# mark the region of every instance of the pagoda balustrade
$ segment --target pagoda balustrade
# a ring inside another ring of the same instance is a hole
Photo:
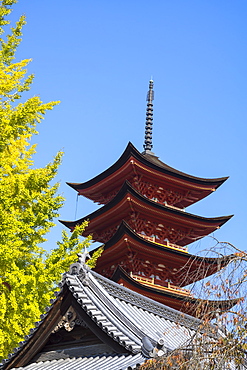
[[[169,291],[170,292],[175,292],[175,293],[187,296],[192,296],[191,291],[174,285],[169,282],[165,282],[158,279],[153,278],[149,278],[142,276],[134,274],[131,271],[130,275],[133,279],[145,285],[150,286],[154,288],[156,287],[161,290]]]
[[[97,271],[110,279],[119,264],[128,274],[132,273],[134,275],[140,276],[148,280],[155,276],[155,282],[159,285],[163,285],[167,287],[167,282],[169,282],[175,286],[180,286],[184,278],[186,279],[186,271],[179,271],[176,267],[172,268],[167,266],[162,263],[158,263],[149,258],[150,260],[144,258],[137,252],[133,251],[129,251],[124,258],[115,259],[114,262],[102,265],[97,267]]]
[[[146,240],[147,240],[159,245],[166,246],[166,247],[174,249],[183,251],[184,252],[188,252],[188,247],[186,246],[180,246],[175,244],[168,241],[164,241],[163,243],[160,243],[158,239],[154,236],[148,236],[141,233],[139,233],[137,234]]]

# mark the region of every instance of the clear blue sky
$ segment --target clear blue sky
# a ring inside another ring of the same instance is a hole
[[[247,210],[247,176],[246,172],[247,104],[247,2],[243,0],[235,1],[224,0],[206,1],[162,0],[149,2],[145,0],[126,1],[41,0],[19,0],[11,16],[14,21],[23,13],[27,19],[22,43],[17,54],[18,59],[33,58],[28,71],[37,75],[30,95],[38,94],[44,101],[61,100],[61,104],[49,113],[39,128],[40,134],[34,139],[38,144],[38,152],[35,158],[35,166],[43,166],[61,149],[65,151],[64,159],[57,178],[61,183],[60,190],[67,199],[61,211],[61,220],[75,220],[76,192],[67,186],[65,182],[83,182],[102,172],[120,157],[129,140],[142,152],[145,121],[146,97],[149,78],[153,76],[155,93],[154,108],[153,152],[166,163],[184,172],[201,177],[215,177],[230,176],[227,182],[214,193],[194,206],[187,208],[189,212],[208,217],[232,214],[236,215],[214,235],[220,240],[228,241],[246,250]],[[76,218],[83,217],[98,207],[80,196]],[[58,225],[48,237],[47,249],[53,248],[61,233],[62,225]],[[211,238],[206,238],[197,245],[197,251],[212,244]]]

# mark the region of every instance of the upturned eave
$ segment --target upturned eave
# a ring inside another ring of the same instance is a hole
[[[112,280],[136,292],[165,305],[182,312],[193,316],[200,319],[205,316],[210,314],[210,319],[215,318],[217,314],[221,314],[231,309],[235,305],[239,302],[239,299],[219,300],[210,300],[200,299],[196,298],[191,295],[180,292],[175,293],[175,290],[165,290],[158,286],[154,287],[148,286],[141,283],[137,281],[133,278],[123,269],[119,265],[112,277]]]
[[[100,273],[109,266],[115,265],[122,261],[126,260],[127,253],[137,253],[140,259],[148,259],[151,265],[158,264],[167,266],[173,270],[173,275],[178,283],[181,287],[185,286],[200,280],[213,274],[225,267],[235,256],[231,255],[218,257],[208,257],[193,255],[183,250],[178,246],[176,247],[167,245],[167,246],[156,243],[143,238],[132,230],[127,223],[123,221],[111,239],[106,243],[103,246],[104,251],[97,261],[97,264],[94,270]]]
[[[132,211],[141,212],[148,215],[149,219],[155,220],[155,222],[184,227],[188,229],[193,229],[193,237],[187,237],[178,243],[180,245],[186,245],[207,235],[219,228],[233,216],[233,215],[209,218],[199,216],[188,213],[178,209],[160,204],[150,200],[142,195],[130,185],[131,184],[126,180],[122,187],[115,197],[110,202],[88,215],[75,221],[66,221],[60,220],[61,223],[72,230],[78,225],[87,220],[90,221],[89,225],[83,235],[85,236],[104,230],[108,227],[118,227],[121,223]],[[93,238],[96,241],[101,241]]]
[[[159,182],[160,184],[165,183],[176,188],[184,189],[191,194],[188,198],[186,198],[177,204],[180,208],[186,207],[205,197],[214,191],[227,180],[228,177],[209,179],[192,176],[177,170],[167,165],[155,156],[147,154],[142,154],[134,147],[132,143],[129,143],[121,156],[114,164],[104,171],[90,180],[83,183],[77,183],[67,182],[68,185],[77,191],[79,195],[82,195],[96,202],[98,201],[98,194],[105,194],[107,188],[107,192],[117,189],[119,189],[125,180],[134,175],[135,171],[155,179],[156,183]]]

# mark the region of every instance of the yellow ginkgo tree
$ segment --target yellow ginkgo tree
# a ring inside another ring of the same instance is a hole
[[[63,198],[57,194],[58,184],[50,185],[61,161],[62,153],[60,152],[55,156],[54,160],[43,168],[35,168],[32,157],[35,152],[35,145],[30,145],[30,138],[37,133],[36,126],[43,118],[47,110],[51,110],[58,102],[43,103],[37,96],[28,99],[24,102],[23,93],[30,89],[34,75],[27,75],[26,68],[30,60],[15,61],[15,51],[21,40],[22,28],[25,23],[25,16],[21,17],[14,27],[10,29],[9,34],[5,35],[5,28],[9,29],[8,16],[16,0],[1,0],[0,5],[0,173],[0,358],[6,357],[9,352],[20,342],[37,320],[52,297],[56,284],[71,263],[75,261],[76,255],[88,243],[90,239],[80,242],[79,237],[85,225],[73,232],[70,238],[64,233],[61,241],[52,252],[47,253],[40,245],[45,240],[45,236],[53,225],[53,219],[58,216],[58,211],[63,202]]]

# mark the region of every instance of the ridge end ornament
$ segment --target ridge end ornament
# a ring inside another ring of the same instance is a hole
[[[72,275],[77,275],[83,285],[88,285],[89,282],[88,275],[87,275],[90,270],[90,267],[86,264],[86,260],[89,259],[91,259],[91,257],[85,246],[84,252],[83,253],[79,253],[77,254],[78,258],[78,261],[70,266],[69,274]]]

